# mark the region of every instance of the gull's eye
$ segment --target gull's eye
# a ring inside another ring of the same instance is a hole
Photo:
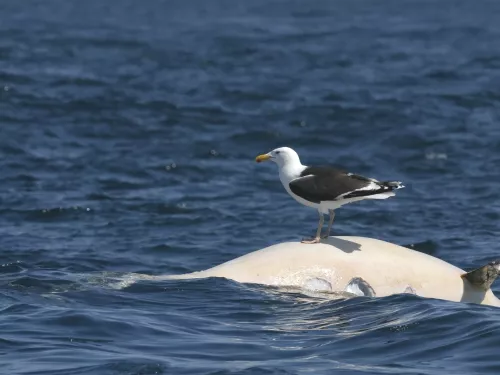
[[[276,151],[276,154],[280,154],[280,151]]]

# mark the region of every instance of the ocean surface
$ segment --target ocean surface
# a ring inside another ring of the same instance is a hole
[[[0,6],[0,374],[104,374],[218,374],[500,374],[500,312],[498,308],[397,295],[388,297],[327,300],[256,285],[243,285],[223,279],[121,282],[133,273],[164,275],[202,270],[278,242],[299,240],[315,233],[318,213],[294,202],[280,185],[275,164],[255,164],[254,157],[281,145],[297,149],[304,164],[333,164],[370,177],[403,181],[407,187],[390,200],[359,202],[338,210],[333,234],[375,237],[425,252],[468,270],[500,257],[500,1],[333,1],[159,1],[26,1],[2,0]],[[500,295],[500,281],[492,289]]]

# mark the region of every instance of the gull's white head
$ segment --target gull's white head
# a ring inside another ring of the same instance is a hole
[[[268,160],[275,162],[280,168],[286,165],[295,164],[301,165],[301,163],[298,154],[292,149],[288,147],[281,147],[268,152],[270,153],[260,155],[256,157],[256,162],[262,162]]]

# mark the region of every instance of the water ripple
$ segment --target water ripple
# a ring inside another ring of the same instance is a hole
[[[238,284],[229,280],[152,281],[137,274],[159,275],[191,272],[210,267],[274,243],[299,239],[314,232],[318,214],[297,204],[284,193],[274,165],[254,163],[255,156],[282,145],[296,148],[305,164],[334,164],[360,174],[404,181],[407,187],[394,199],[381,202],[363,202],[338,210],[334,234],[378,237],[443,259],[468,270],[496,258],[499,210],[500,91],[498,2],[486,0],[479,6],[466,1],[361,3],[299,2],[203,3],[154,1],[144,4],[123,0],[118,7],[106,1],[66,2],[58,0],[42,4],[6,1],[0,3],[0,121],[3,135],[0,139],[0,283],[1,367],[8,374],[349,374],[497,374],[500,370],[497,359],[500,317],[496,308],[399,295],[375,299],[307,293],[301,290]]]

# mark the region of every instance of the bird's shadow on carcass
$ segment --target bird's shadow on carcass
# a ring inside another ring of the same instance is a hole
[[[321,239],[320,243],[333,246],[347,253],[351,253],[355,251],[361,251],[361,246],[360,244],[356,242],[338,238],[336,237],[329,237],[327,238]]]

